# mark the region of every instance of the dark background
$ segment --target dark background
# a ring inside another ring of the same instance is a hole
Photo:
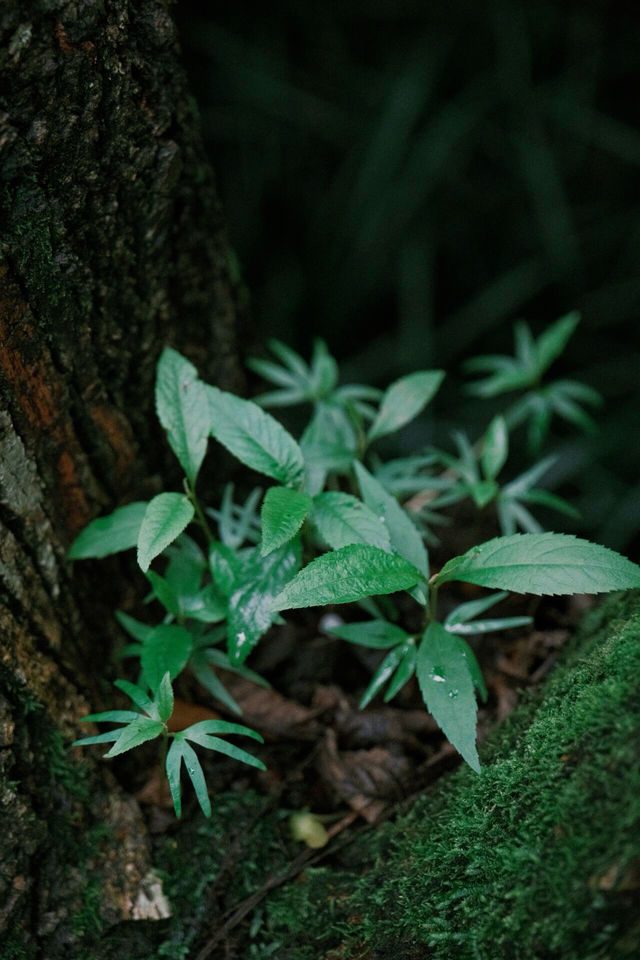
[[[556,420],[549,448],[561,455],[547,482],[581,508],[585,522],[577,527],[554,518],[555,529],[572,529],[636,555],[640,552],[640,463],[638,383],[640,379],[640,116],[640,12],[637,3],[481,0],[368,0],[211,3],[183,0],[176,6],[185,58],[214,162],[238,268],[251,296],[251,322],[245,350],[261,352],[266,336],[277,336],[307,355],[313,336],[323,336],[342,365],[343,379],[384,385],[395,376],[421,367],[444,366],[450,376],[434,408],[435,418],[402,433],[395,452],[406,453],[434,439],[446,443],[450,427],[463,425],[474,439],[500,404],[472,402],[461,391],[460,361],[476,353],[512,353],[512,320],[525,317],[537,333],[563,313],[578,308],[584,317],[555,373],[585,381],[606,396],[596,437],[582,437]]]

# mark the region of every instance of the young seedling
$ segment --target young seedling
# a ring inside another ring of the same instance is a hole
[[[480,770],[475,742],[476,708],[474,689],[487,696],[478,664],[464,637],[527,625],[530,617],[477,619],[510,592],[544,594],[605,591],[640,587],[640,568],[609,549],[563,534],[535,532],[497,538],[473,547],[431,576],[423,534],[396,496],[409,494],[422,469],[443,461],[449,476],[431,479],[445,497],[471,496],[479,507],[495,500],[502,523],[523,522],[520,500],[536,502],[533,485],[549,463],[545,462],[500,488],[496,478],[505,466],[508,450],[507,418],[495,417],[476,450],[460,433],[458,459],[432,452],[420,458],[392,462],[389,469],[369,449],[380,438],[403,427],[429,404],[443,379],[443,371],[419,371],[401,378],[383,392],[362,386],[337,386],[337,365],[322,342],[317,342],[310,367],[286,346],[272,340],[271,347],[281,364],[255,360],[251,366],[280,388],[253,403],[202,382],[192,364],[171,348],[164,349],[158,364],[155,409],[184,473],[184,490],[160,493],[147,503],[132,503],[90,524],[72,544],[70,558],[101,557],[134,547],[150,586],[149,598],[164,608],[163,621],[151,626],[119,611],[118,620],[132,639],[119,656],[139,659],[139,684],[116,683],[142,711],[110,711],[86,719],[125,723],[124,727],[77,743],[113,742],[109,758],[159,736],[167,746],[166,767],[176,812],[180,813],[180,768],[183,760],[204,813],[210,812],[204,777],[192,744],[212,749],[258,767],[260,762],[215,735],[234,732],[261,739],[248,728],[212,719],[173,734],[167,728],[173,701],[171,683],[187,668],[228,711],[241,712],[215,671],[230,670],[264,683],[244,662],[284,610],[358,602],[376,619],[334,628],[335,636],[387,652],[362,697],[363,707],[383,688],[388,701],[416,674],[425,704],[452,743],[475,770]],[[226,487],[219,509],[203,506],[195,489],[210,437],[219,442],[243,464],[269,478],[271,486],[254,490],[242,505],[234,503],[233,487]],[[436,606],[439,588],[454,579],[500,591],[458,607],[441,622]],[[311,418],[299,442],[262,407],[310,402]],[[392,594],[405,590],[422,609],[422,629],[410,634],[394,621]],[[542,372],[558,352],[559,334],[536,345],[537,371]],[[534,353],[532,342],[520,332],[522,357]],[[560,506],[550,494],[537,502]]]

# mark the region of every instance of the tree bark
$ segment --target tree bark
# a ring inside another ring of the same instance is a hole
[[[82,734],[78,718],[102,702],[101,677],[114,628],[111,610],[127,585],[127,560],[71,568],[64,555],[72,539],[94,515],[158,491],[165,450],[153,412],[154,367],[161,347],[171,342],[192,358],[209,380],[229,389],[241,384],[235,344],[235,301],[219,204],[180,61],[169,2],[154,0],[5,0],[0,10],[0,552],[0,941],[2,957],[76,956],[83,940],[99,927],[140,914],[139,896],[149,865],[148,845],[138,807],[88,751],[81,759],[67,750],[68,739]]]

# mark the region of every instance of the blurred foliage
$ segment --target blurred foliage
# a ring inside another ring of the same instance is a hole
[[[512,320],[525,316],[536,334],[559,315],[577,308],[584,318],[555,374],[569,374],[598,390],[605,399],[597,434],[576,440],[558,424],[553,439],[563,445],[551,480],[584,514],[583,532],[618,549],[640,549],[640,463],[638,385],[640,378],[640,191],[637,185],[640,162],[638,4],[603,0],[479,0],[364,0],[213,4],[198,0],[184,0],[176,7],[187,65],[216,169],[232,241],[252,298],[255,342],[275,335],[307,355],[312,337],[321,334],[341,361],[346,380],[384,382],[411,369],[443,366],[455,375],[440,397],[436,427],[407,430],[400,455],[447,436],[453,425],[478,436],[492,402],[460,401],[455,376],[469,354],[509,352]]]

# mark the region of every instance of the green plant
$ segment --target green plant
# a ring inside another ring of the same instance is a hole
[[[143,712],[109,711],[85,719],[126,725],[77,743],[113,742],[109,758],[160,736],[176,812],[180,814],[180,765],[184,761],[204,813],[211,812],[203,775],[191,742],[258,767],[262,763],[214,734],[260,737],[245,727],[212,719],[173,734],[166,727],[173,708],[172,681],[187,667],[231,712],[240,712],[215,670],[233,670],[265,683],[243,664],[262,636],[289,609],[358,602],[374,613],[374,619],[333,627],[332,633],[350,642],[388,651],[361,699],[363,707],[388,683],[384,700],[390,700],[415,672],[425,704],[457,750],[477,772],[475,688],[486,697],[479,665],[464,636],[529,624],[530,617],[476,619],[511,592],[539,594],[597,592],[640,587],[640,568],[615,552],[566,534],[535,532],[496,537],[450,560],[432,575],[422,533],[391,490],[403,479],[402,461],[395,461],[395,482],[377,459],[378,477],[363,464],[371,444],[415,418],[435,394],[443,378],[443,371],[418,371],[400,379],[383,392],[360,386],[337,386],[337,366],[322,343],[317,342],[311,366],[275,340],[271,345],[282,365],[254,360],[251,366],[280,387],[259,399],[263,405],[313,404],[312,416],[299,442],[261,406],[201,382],[193,365],[173,349],[165,349],[158,364],[156,411],[185,474],[184,492],[163,492],[147,503],[132,503],[89,525],[71,546],[70,558],[97,557],[134,547],[155,599],[165,608],[164,622],[152,627],[119,612],[119,622],[134,640],[119,655],[140,658],[139,686],[118,680],[117,685]],[[480,509],[492,501],[508,517],[506,504],[525,498],[548,461],[500,489],[495,481],[509,454],[506,418],[497,417],[475,447],[459,434],[459,459],[432,452],[405,464],[404,481],[440,488],[440,501],[469,495]],[[211,435],[248,467],[273,479],[256,513],[262,491],[254,490],[241,507],[233,502],[233,489],[227,486],[219,510],[204,509],[196,493],[197,478]],[[410,633],[385,616],[370,599],[406,590],[423,611],[421,630]],[[499,591],[457,607],[441,621],[436,606],[441,586],[457,579]],[[444,464],[446,473],[434,477],[423,470]],[[558,352],[557,335],[540,360]],[[184,532],[193,524],[200,542]],[[163,573],[150,567],[162,557]],[[550,497],[546,505],[567,505]],[[218,647],[226,638],[226,653]]]

